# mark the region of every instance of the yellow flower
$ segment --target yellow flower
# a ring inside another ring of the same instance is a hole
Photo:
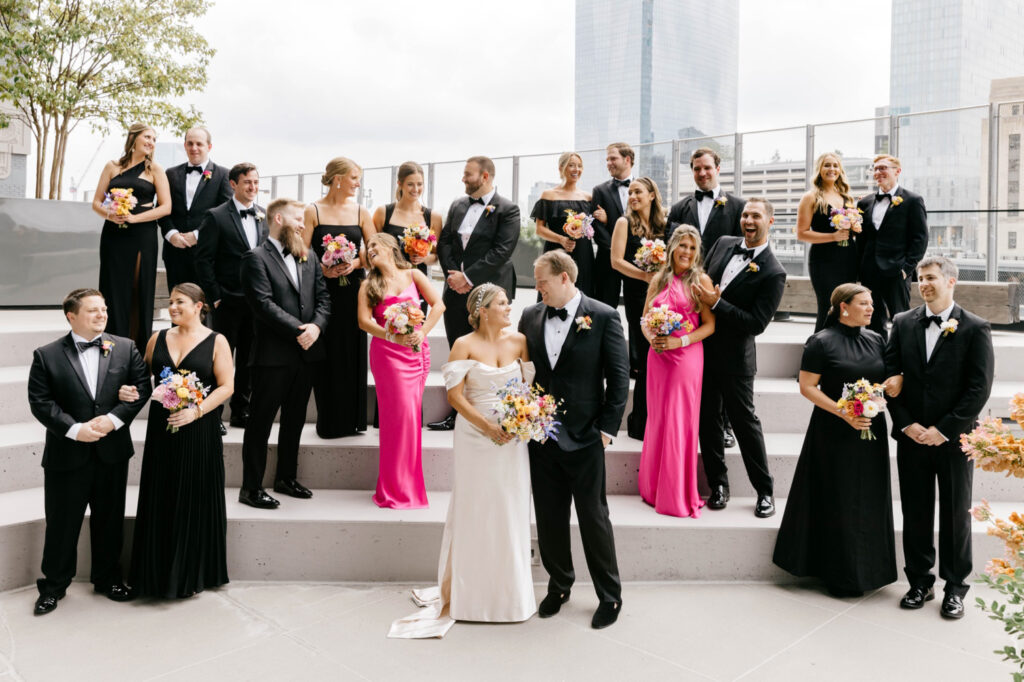
[[[183,387],[176,388],[176,393],[179,398],[184,399],[189,398],[189,392],[187,388]]]

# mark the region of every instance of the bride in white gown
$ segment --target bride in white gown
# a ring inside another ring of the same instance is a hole
[[[413,600],[422,607],[419,612],[393,622],[388,636],[399,638],[442,637],[456,620],[486,622],[519,622],[529,619],[536,611],[530,555],[530,480],[527,445],[514,440],[498,426],[496,390],[515,377],[532,383],[535,371],[528,357],[525,336],[509,329],[511,307],[503,289],[490,283],[476,287],[468,297],[469,321],[476,331],[457,339],[442,370],[450,403],[458,412],[454,435],[454,480],[441,547],[437,587],[413,591]]]

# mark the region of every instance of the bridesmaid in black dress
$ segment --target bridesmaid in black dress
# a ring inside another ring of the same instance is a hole
[[[150,404],[141,476],[131,564],[131,585],[135,595],[162,598],[182,598],[228,582],[226,559],[226,519],[224,485],[223,446],[215,409],[233,394],[233,368],[231,350],[224,336],[209,330],[202,322],[208,309],[202,291],[196,284],[182,283],[170,292],[169,313],[174,327],[152,335],[145,352],[155,383],[159,384],[164,368],[192,371],[210,391],[201,405],[171,413],[156,400]],[[176,433],[167,432],[168,425],[179,427]]]
[[[306,207],[303,237],[319,259],[324,253],[322,242],[324,235],[344,236],[359,249],[359,256],[350,264],[341,263],[331,267],[322,266],[331,300],[331,313],[325,333],[328,359],[324,367],[315,377],[313,386],[317,409],[316,432],[322,438],[336,438],[356,434],[367,429],[367,406],[368,358],[367,335],[359,328],[357,316],[358,292],[364,276],[364,242],[375,233],[370,214],[353,199],[360,186],[362,170],[356,163],[344,157],[337,157],[327,164],[322,183],[329,188],[325,196]]]
[[[612,267],[623,275],[623,296],[631,355],[635,352],[638,372],[633,392],[632,412],[627,416],[627,433],[632,438],[642,440],[646,426],[646,381],[649,344],[641,329],[641,319],[646,302],[649,284],[655,273],[646,273],[633,264],[633,260],[644,239],[665,239],[665,235],[671,232],[668,228],[667,215],[656,183],[647,176],[632,181],[629,187],[627,214],[618,219],[614,227],[611,246],[611,257]]]
[[[800,241],[810,244],[809,261],[809,274],[817,301],[816,332],[822,330],[829,310],[832,293],[839,284],[858,281],[858,261],[855,237],[849,230],[837,230],[831,223],[830,209],[854,205],[848,182],[839,157],[833,153],[825,153],[818,157],[813,182],[814,188],[803,196],[798,207],[797,236]],[[847,246],[840,246],[841,241],[847,241]]]
[[[593,240],[585,238],[575,240],[567,235],[564,228],[567,217],[565,211],[570,209],[575,213],[589,213],[591,206],[591,194],[578,190],[577,184],[583,172],[582,158],[574,152],[565,152],[559,158],[558,167],[562,182],[559,186],[545,190],[533,208],[530,216],[535,220],[537,236],[545,240],[544,252],[562,248],[571,255],[578,268],[576,287],[587,296],[593,297],[595,290],[593,278],[595,258]]]
[[[847,416],[835,407],[845,385],[861,378],[880,384],[886,379],[883,338],[867,328],[873,311],[870,291],[859,284],[842,284],[834,290],[826,328],[807,339],[799,377],[801,393],[815,405],[807,431],[774,550],[774,563],[795,575],[819,577],[835,597],[854,597],[897,580],[887,428],[884,412],[872,419]],[[861,430],[870,428],[876,440],[861,439]]]
[[[165,171],[151,159],[157,138],[153,129],[137,122],[130,127],[122,157],[105,165],[95,191],[92,206],[94,211],[105,218],[100,240],[100,265],[99,288],[108,303],[108,332],[133,339],[142,349],[151,337],[153,315],[158,243],[157,221],[171,212],[170,192]],[[115,216],[102,206],[106,192],[114,188],[131,189],[138,203],[129,216]]]

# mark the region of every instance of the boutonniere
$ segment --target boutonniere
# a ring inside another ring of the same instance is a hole
[[[116,344],[110,340],[102,340],[101,350],[103,357],[107,357]]]
[[[496,210],[495,206],[491,204],[489,204],[485,207],[484,212],[486,215],[490,215],[492,213]]]
[[[592,320],[589,315],[579,316],[580,317],[575,318],[575,322],[577,326],[577,333],[588,330],[592,329]]]
[[[714,204],[717,206],[725,206],[728,200],[727,196],[723,193],[715,200]]]
[[[955,333],[958,327],[958,320],[951,318],[941,324],[940,328],[942,332],[942,336],[947,336],[947,335]]]
[[[304,254],[298,258],[298,262],[301,264],[307,262],[308,258],[308,256]]]
[[[902,202],[903,204],[903,198],[899,196],[896,196],[891,199],[891,205],[894,207],[899,206]]]
[[[202,175],[202,179],[205,181],[209,181],[212,176],[212,171],[210,170],[205,170]]]
[[[265,219],[265,217],[266,217],[264,213],[260,211],[256,211],[255,217],[257,221],[261,221]]]
[[[757,273],[760,269],[758,265],[754,262],[750,262],[747,267],[747,271],[753,273]]]

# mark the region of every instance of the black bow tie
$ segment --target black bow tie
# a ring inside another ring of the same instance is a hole
[[[932,315],[921,318],[920,323],[927,329],[933,322],[941,328],[944,321],[942,317],[938,315]]]
[[[256,212],[255,208],[253,207],[246,209],[241,209],[238,214],[243,218],[247,216],[255,218]]]
[[[471,197],[469,200],[469,206],[472,206],[474,204],[478,204],[483,205],[484,202],[482,197],[474,198]]]
[[[621,179],[616,179],[612,179],[613,186],[617,188],[620,187],[629,187],[631,183],[631,178]]]
[[[875,197],[876,201],[880,201],[887,198],[891,199],[890,195],[887,193],[876,193]]]
[[[706,197],[710,199],[714,198],[714,190],[703,191],[697,188],[694,193],[695,198],[698,202],[702,200],[703,197]]]
[[[76,345],[79,352],[84,352],[91,347],[102,348],[102,340],[100,336],[88,342],[82,341],[76,342]]]
[[[548,305],[546,312],[546,318],[558,317],[560,320],[564,321],[567,319],[568,313],[565,308],[555,308]]]
[[[202,174],[205,170],[202,166],[194,165],[188,165],[186,170],[186,174],[190,173],[195,172]]]
[[[740,255],[748,259],[754,259],[755,249],[748,249],[744,247],[742,243],[740,243],[735,245],[733,251],[733,255]]]

